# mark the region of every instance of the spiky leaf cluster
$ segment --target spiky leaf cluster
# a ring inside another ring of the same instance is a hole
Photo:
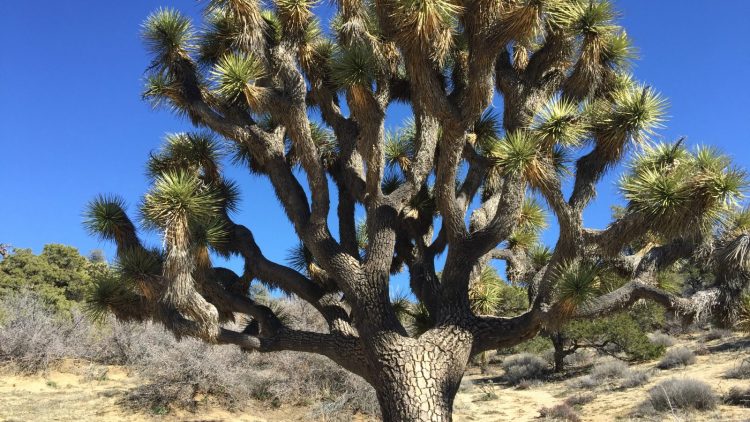
[[[146,220],[157,227],[165,228],[178,219],[184,218],[190,221],[207,222],[220,211],[221,202],[215,191],[201,181],[196,175],[181,171],[164,173],[157,177],[150,192],[145,196],[142,206],[142,212]]]
[[[598,295],[601,281],[600,273],[600,269],[596,264],[588,262],[572,261],[561,265],[555,271],[557,301],[565,312],[572,313],[580,306],[590,302]]]
[[[99,195],[87,205],[86,211],[84,217],[84,225],[91,234],[106,240],[122,241],[126,235],[135,231],[135,227],[125,212],[126,206],[125,202],[121,197],[113,195]]]
[[[735,205],[742,195],[746,182],[745,173],[733,167],[727,157],[705,148],[699,148],[692,154],[679,144],[646,147],[636,158],[631,166],[631,172],[622,179],[620,185],[622,193],[628,201],[628,212],[637,213],[643,217],[643,224],[655,231],[666,236],[674,236],[691,229],[708,229],[725,212]]]
[[[596,145],[602,152],[615,159],[620,157],[625,147],[630,143],[644,143],[663,122],[666,105],[666,100],[648,87],[637,86],[632,88],[620,89],[612,94],[611,100],[601,100],[594,103],[590,109],[592,130]]]
[[[420,49],[430,52],[430,56],[438,63],[442,63],[453,44],[453,31],[457,23],[458,14],[461,12],[462,8],[458,2],[451,0],[405,0],[397,2],[397,10],[393,17],[397,35],[403,43],[415,49]]]
[[[163,8],[149,15],[143,25],[142,34],[147,47],[155,57],[155,64],[165,64],[179,57],[186,56],[188,52],[193,46],[195,35],[190,20],[175,9]]]
[[[215,66],[211,73],[212,78],[216,85],[216,93],[230,102],[236,102],[241,99],[245,101],[251,108],[257,108],[261,101],[265,90],[253,83],[265,75],[263,64],[251,54],[241,53],[231,53],[222,57]]]

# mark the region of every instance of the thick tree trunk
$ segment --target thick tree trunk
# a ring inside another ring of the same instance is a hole
[[[472,339],[469,333],[456,327],[440,327],[426,333],[417,340],[393,335],[386,335],[379,339],[375,349],[379,366],[378,375],[373,383],[380,404],[383,420],[387,422],[425,421],[436,422],[452,421],[453,402],[470,356]]]

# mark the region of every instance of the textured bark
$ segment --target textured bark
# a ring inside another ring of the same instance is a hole
[[[456,326],[445,326],[431,330],[418,339],[411,339],[386,335],[379,338],[372,347],[373,353],[377,355],[377,371],[380,375],[374,384],[381,407],[383,419],[390,422],[413,421],[432,421],[439,422],[452,420],[453,401],[457,392],[470,356],[472,337],[469,332]]]

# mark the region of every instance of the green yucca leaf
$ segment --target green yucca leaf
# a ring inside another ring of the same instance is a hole
[[[531,247],[528,253],[534,268],[539,269],[548,264],[551,259],[552,255],[552,250],[547,246],[538,244]]]
[[[599,292],[600,282],[600,273],[599,269],[595,264],[589,263],[570,262],[560,266],[555,272],[557,295],[558,303],[563,307],[565,311],[571,312],[580,306],[590,302],[596,298]]]
[[[633,173],[639,173],[646,170],[667,171],[677,166],[685,164],[692,159],[688,151],[680,141],[673,143],[647,143],[634,155],[631,166]]]
[[[190,20],[178,11],[174,9],[163,8],[158,10],[147,17],[142,26],[142,35],[147,47],[155,56],[155,60],[163,65],[178,55],[185,54],[192,46],[194,39],[194,34]]]
[[[601,59],[604,64],[612,68],[617,68],[626,66],[630,60],[637,58],[637,51],[633,46],[631,40],[624,30],[617,33],[612,34],[606,37],[604,43],[601,53]]]
[[[396,3],[396,11],[393,16],[394,24],[398,29],[399,35],[403,42],[419,48],[423,48],[431,53],[431,57],[438,62],[442,62],[452,45],[452,32],[457,22],[457,17],[462,9],[458,2],[447,0],[403,0]]]
[[[694,155],[694,163],[696,168],[702,171],[715,172],[722,171],[731,166],[731,159],[727,156],[721,153],[718,148],[710,146],[697,146]]]
[[[500,168],[504,174],[515,174],[522,173],[526,170],[528,166],[532,165],[536,159],[538,151],[538,143],[527,131],[519,130],[507,134],[504,138],[492,145],[488,154],[495,162],[498,168]]]
[[[497,142],[499,138],[499,134],[502,128],[501,118],[497,114],[487,110],[474,125],[474,133],[476,137],[475,141],[481,151],[488,151],[491,146]]]
[[[220,145],[213,135],[205,132],[201,133],[183,133],[167,134],[164,145],[159,153],[151,155],[148,165],[147,172],[150,177],[154,178],[165,172],[184,171],[195,171],[202,170],[205,175],[211,178],[217,178],[219,173],[219,163],[224,154]]]
[[[240,53],[232,53],[222,57],[211,72],[212,78],[216,84],[217,93],[221,96],[231,101],[238,101],[243,95],[250,106],[257,102],[257,88],[254,88],[254,82],[258,79],[264,76],[264,69],[262,63],[250,54]]]
[[[598,146],[614,156],[618,156],[629,141],[639,143],[647,141],[664,120],[664,114],[666,106],[666,100],[649,88],[640,86],[632,89],[619,90],[611,94],[611,101],[599,101],[592,107],[591,118],[592,129]]]
[[[312,11],[312,7],[318,2],[313,0],[274,0],[281,25],[283,31],[289,31],[294,34],[298,31],[303,31],[313,16]]]
[[[682,290],[683,280],[676,273],[669,271],[659,271],[656,276],[656,283],[659,288],[665,291],[675,294],[680,294]]]
[[[115,270],[121,277],[123,281],[132,282],[140,280],[145,280],[162,275],[162,269],[163,257],[158,250],[152,250],[141,248],[131,248],[120,253],[117,260],[114,265]]]
[[[269,45],[277,45],[281,40],[282,29],[282,25],[277,14],[272,11],[273,10],[265,9],[260,13],[265,23],[266,28],[265,33],[266,39]]]
[[[523,230],[535,231],[539,231],[543,229],[547,226],[547,214],[543,207],[533,198],[525,198],[522,204],[518,222],[518,227]]]
[[[407,171],[411,164],[414,154],[414,135],[408,130],[403,130],[396,133],[389,133],[386,138],[384,151],[386,163],[390,167],[398,166],[403,171]]]
[[[215,8],[206,16],[206,28],[200,33],[200,40],[198,44],[198,51],[199,61],[206,64],[215,64],[219,59],[232,52],[235,48],[237,39],[242,36],[241,29],[236,21],[232,19],[225,8]]]
[[[393,192],[401,186],[404,182],[400,175],[396,173],[389,173],[383,177],[382,185],[381,187],[384,194],[388,195]]]
[[[130,313],[126,311],[133,308],[138,303],[140,299],[129,286],[115,277],[103,277],[96,280],[87,294],[83,308],[85,313],[94,321],[103,321],[109,313],[114,310],[117,314],[124,313]]]
[[[645,169],[637,174],[623,179],[621,183],[621,189],[625,197],[629,201],[628,208],[635,211],[640,212],[652,217],[665,216],[683,208],[691,200],[691,190],[683,173],[666,173],[651,169]]]
[[[179,92],[179,86],[175,83],[174,79],[165,72],[152,72],[147,76],[142,98],[150,103],[154,108],[166,105],[171,105],[177,111],[181,111],[178,106],[172,100]]]
[[[142,206],[142,212],[147,221],[154,224],[158,227],[164,228],[170,225],[177,218],[187,218],[194,221],[207,221],[220,210],[221,202],[214,191],[210,189],[194,174],[179,171],[162,174],[156,179],[150,192],[146,194]]]
[[[391,295],[391,305],[396,315],[403,324],[405,324],[410,320],[411,316],[410,311],[413,305],[409,299],[406,293],[401,292]]]
[[[592,36],[602,35],[613,31],[616,27],[612,22],[617,16],[612,4],[606,0],[601,1],[580,1],[558,2],[550,12],[550,18],[555,26],[566,28],[578,34]]]
[[[469,296],[470,303],[473,312],[478,315],[489,315],[494,314],[500,302],[502,292],[500,286],[502,280],[493,267],[489,266],[485,266],[482,271],[478,280],[470,285]]]
[[[290,266],[292,268],[298,271],[303,273],[307,273],[309,265],[313,263],[314,259],[311,252],[301,242],[296,246],[288,251],[286,261]]]
[[[435,323],[432,316],[427,308],[423,303],[420,302],[411,307],[410,313],[411,317],[411,329],[414,335],[418,336],[424,333],[433,327]]]
[[[549,147],[556,144],[563,146],[577,146],[587,133],[587,128],[585,123],[581,117],[578,107],[574,102],[558,98],[547,104],[537,116],[533,128],[534,133],[539,136],[543,145]]]
[[[121,197],[114,195],[100,195],[88,203],[84,216],[84,225],[92,235],[96,235],[106,240],[117,240],[119,236],[125,232],[134,232],[135,228],[125,211],[126,207],[126,203]]]
[[[368,238],[367,225],[366,220],[358,220],[356,227],[356,237],[359,248],[363,250],[367,249],[368,242]]]
[[[332,58],[333,62],[331,63],[332,79],[339,87],[346,88],[357,85],[369,87],[374,79],[377,65],[376,61],[371,50],[360,44],[338,50]]]
[[[506,240],[509,249],[527,249],[531,247],[539,241],[539,232],[534,230],[522,229],[517,229],[511,233]]]

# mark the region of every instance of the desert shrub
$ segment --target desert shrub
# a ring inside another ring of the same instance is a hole
[[[175,340],[172,334],[154,324],[127,324],[114,329],[113,335],[122,353],[121,358],[149,382],[132,391],[123,402],[127,407],[159,413],[168,412],[171,407],[192,409],[201,404],[199,398],[208,398],[220,406],[231,409],[238,408],[249,399],[261,400],[271,406],[289,405],[311,405],[317,418],[334,418],[355,412],[378,414],[377,402],[372,388],[363,380],[320,356],[289,352],[269,353],[246,353],[235,347],[211,345],[192,339]]]
[[[670,349],[667,353],[657,365],[658,369],[669,369],[682,366],[686,366],[694,364],[696,360],[694,353],[690,350],[684,347],[680,347],[678,348]]]
[[[522,354],[511,356],[505,359],[501,365],[505,372],[504,379],[514,386],[523,380],[528,380],[541,379],[547,372],[549,368],[547,362],[538,356],[528,353],[522,353]]]
[[[618,379],[622,377],[628,369],[628,365],[618,359],[605,359],[594,365],[589,374],[593,379],[602,381],[607,380]]]
[[[725,378],[744,379],[750,379],[750,358],[743,360],[738,364],[728,370],[725,374]]]
[[[734,405],[746,407],[750,407],[750,388],[733,387],[725,394],[723,398],[723,402],[730,405]]]
[[[677,341],[671,336],[667,334],[660,332],[654,332],[648,334],[649,341],[654,345],[661,346],[665,348],[673,346]]]
[[[732,334],[731,330],[713,328],[703,336],[703,341],[711,341],[720,339],[731,336]]]
[[[561,421],[577,422],[581,421],[581,419],[572,407],[566,403],[562,403],[557,405],[550,408],[545,407],[540,410],[540,416],[543,418]]]
[[[92,326],[78,311],[68,315],[57,315],[50,305],[46,305],[36,294],[25,292],[4,296],[0,302],[0,313],[5,316],[0,324],[0,362],[10,363],[18,371],[24,373],[34,373],[46,370],[57,361],[66,357],[89,357]]]
[[[585,375],[574,379],[568,382],[568,386],[571,388],[576,388],[589,390],[595,388],[601,384],[601,381],[595,379],[589,375]]]
[[[579,349],[564,358],[564,362],[566,366],[581,367],[589,365],[592,363],[596,353],[590,350],[583,349]]]
[[[715,408],[719,401],[717,396],[708,384],[702,381],[693,379],[676,379],[672,378],[662,382],[650,389],[648,393],[649,397],[648,403],[657,411],[666,411],[676,409],[710,410]]]
[[[571,396],[565,399],[564,403],[570,406],[581,406],[591,402],[597,397],[591,393],[579,393]]]
[[[643,370],[632,369],[628,369],[623,375],[621,383],[621,387],[626,388],[631,388],[640,386],[645,384],[649,381],[650,377],[649,371]]]

